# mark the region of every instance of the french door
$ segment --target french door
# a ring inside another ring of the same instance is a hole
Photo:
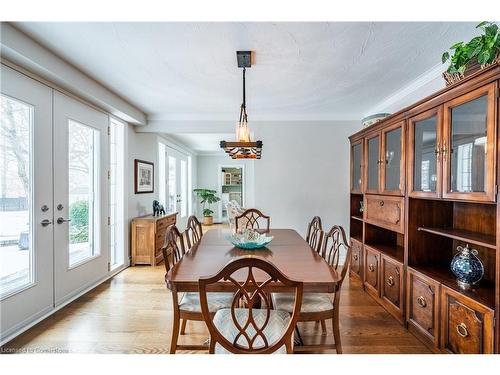
[[[109,163],[108,116],[6,66],[1,64],[0,124],[0,343],[70,299],[109,275],[108,217]]]
[[[166,147],[166,165],[167,187],[167,210],[170,212],[177,212],[177,226],[184,229],[187,224],[187,219],[189,215],[188,210],[188,161],[187,156],[170,147]]]
[[[3,65],[1,65],[1,74],[0,153],[0,328],[0,342],[18,330],[28,322],[33,321],[47,313],[53,308],[53,228],[52,224],[54,210],[52,196],[52,89],[19,73]]]
[[[107,274],[109,261],[107,223],[108,219],[108,168],[109,162],[108,139],[108,116],[76,100],[58,92],[54,92],[54,210],[55,292],[55,306],[95,283]]]

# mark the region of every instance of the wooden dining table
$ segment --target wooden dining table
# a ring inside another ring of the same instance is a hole
[[[214,275],[230,261],[237,258],[249,256],[264,259],[272,263],[284,274],[291,279],[303,282],[304,292],[320,292],[333,293],[341,276],[315,251],[308,244],[294,229],[272,229],[266,234],[275,237],[265,248],[253,250],[245,250],[234,247],[226,238],[231,233],[230,229],[220,228],[207,231],[203,236],[198,244],[189,251],[183,257],[165,276],[167,287],[174,292],[198,292],[198,278]],[[212,286],[211,291],[229,291],[234,290],[234,285],[229,282],[220,281]],[[271,283],[266,289],[273,292],[285,291],[286,287],[280,283]],[[246,277],[242,270],[241,274],[236,273],[232,276],[239,282],[244,282]],[[255,276],[257,283],[267,279],[267,275],[256,272]]]

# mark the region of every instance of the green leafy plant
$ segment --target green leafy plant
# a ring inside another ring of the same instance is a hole
[[[194,189],[193,192],[200,198],[200,202],[203,206],[203,215],[204,217],[208,217],[212,216],[214,212],[210,209],[210,205],[219,201],[220,201],[220,198],[215,195],[216,191],[215,190],[205,189]],[[208,208],[207,206],[208,203]]]
[[[71,244],[77,243],[88,242],[89,224],[89,212],[88,201],[77,201],[71,204],[69,208],[69,217],[71,221],[70,229],[69,234],[69,239]]]
[[[500,31],[498,25],[492,22],[484,21],[475,26],[483,31],[481,35],[473,38],[467,43],[463,42],[459,42],[451,46],[452,55],[447,51],[442,54],[442,63],[450,62],[447,72],[451,74],[457,73],[463,76],[468,65],[476,61],[482,66],[492,63],[500,54]]]

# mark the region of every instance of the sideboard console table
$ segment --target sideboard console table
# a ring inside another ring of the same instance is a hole
[[[159,216],[148,215],[134,218],[131,224],[131,244],[132,256],[131,265],[144,264],[155,266],[163,261],[162,249],[165,239],[166,229],[170,226],[175,224],[177,212]]]

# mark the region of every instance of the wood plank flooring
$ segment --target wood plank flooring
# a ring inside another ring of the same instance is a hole
[[[89,353],[169,353],[172,318],[171,294],[164,285],[164,267],[136,266],[127,269],[65,307],[4,346],[3,350],[18,349],[25,351],[44,350],[62,352]],[[364,292],[359,281],[352,279],[345,283],[341,298],[341,333],[344,353],[429,353],[425,346],[406,330],[381,307]],[[180,337],[180,343],[198,344],[206,340],[208,333],[202,322],[188,322],[186,335]],[[307,344],[320,339],[332,340],[331,322],[327,322],[328,336],[321,338],[321,326],[313,322],[299,325],[302,337]]]

